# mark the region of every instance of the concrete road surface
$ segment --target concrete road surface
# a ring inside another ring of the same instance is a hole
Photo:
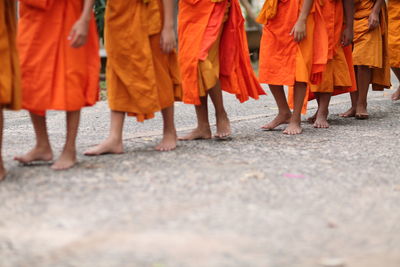
[[[64,172],[53,172],[46,166],[22,167],[13,161],[12,157],[28,150],[34,143],[33,130],[26,112],[6,113],[7,123],[5,133],[4,156],[9,173],[8,179],[0,183],[0,266],[146,266],[153,267],[198,266],[227,267],[231,266],[300,267],[334,266],[363,267],[400,267],[400,103],[391,103],[391,91],[371,93],[369,102],[370,120],[364,121],[338,118],[337,114],[348,107],[348,95],[335,97],[332,102],[329,129],[315,129],[306,122],[304,134],[297,136],[285,136],[279,131],[263,132],[258,129],[265,122],[272,119],[277,110],[271,95],[241,105],[231,96],[226,95],[226,103],[233,127],[233,141],[208,141],[180,142],[177,150],[169,153],[154,152],[153,147],[160,138],[161,121],[160,116],[141,125],[131,118],[126,121],[125,138],[126,154],[91,158],[81,155],[84,150],[102,140],[108,134],[109,114],[106,102],[84,110],[79,139],[79,166]],[[48,117],[50,136],[57,154],[63,146],[65,122],[63,112],[51,112]],[[193,107],[177,103],[176,108],[176,121],[181,134],[196,125]],[[311,103],[309,113],[314,113],[316,105]]]

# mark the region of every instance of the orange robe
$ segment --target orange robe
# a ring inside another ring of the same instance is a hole
[[[132,116],[136,116],[138,122],[153,118],[155,112],[173,105],[175,100],[181,100],[181,92],[179,71],[176,52],[174,51],[169,54],[163,53],[160,46],[161,31],[163,26],[163,7],[160,0],[151,0],[147,3],[142,0],[135,0],[131,1],[107,1],[105,37],[108,57],[107,68],[107,82],[109,106],[111,110],[125,112]]]
[[[367,66],[372,68],[372,79],[371,83],[374,90],[382,90],[385,88],[390,88],[390,68],[388,46],[388,30],[386,5],[384,1],[380,14],[380,26],[371,31],[369,30],[368,19],[372,11],[375,1],[373,0],[355,0],[354,29],[354,38],[353,61],[354,65]]]
[[[215,4],[213,11],[210,16],[207,26],[204,33],[203,39],[200,45],[198,68],[199,97],[203,97],[207,95],[207,91],[213,88],[218,82],[220,75],[220,55],[219,51],[223,27],[221,26],[228,20],[230,8],[230,3],[222,0],[214,0],[214,2],[221,2]]]
[[[188,104],[200,105],[200,97],[205,95],[205,91],[214,87],[220,81],[222,90],[236,95],[240,102],[246,101],[251,97],[255,99],[265,93],[258,82],[251,65],[246,34],[244,28],[244,20],[238,0],[180,0],[179,5],[178,32],[179,40],[179,62],[181,70],[183,93],[183,101]]]
[[[16,17],[15,0],[2,0],[0,3],[0,62],[1,66],[0,73],[0,107],[4,107],[15,110],[20,109],[21,105],[20,75],[18,56],[16,48]]]
[[[389,38],[388,36],[389,47],[390,63],[391,67],[400,68],[400,0],[389,0],[388,5],[388,15],[389,17],[388,28]]]
[[[335,95],[354,91],[357,89],[352,58],[352,46],[343,47],[341,44],[341,39],[344,28],[344,13],[342,0],[324,0],[322,6],[322,11],[328,36],[328,60],[326,69],[322,76],[322,82],[318,85],[312,85],[309,100],[314,99],[314,92],[327,93],[331,93]]]
[[[311,84],[317,84],[321,82],[322,78],[322,74],[326,67],[328,59],[328,37],[323,21],[322,11],[315,1],[307,20],[307,29],[306,38],[299,43],[295,42],[293,36],[289,35],[297,20],[304,1],[299,1],[267,0],[258,18],[259,22],[264,23],[263,34],[260,49],[259,78],[260,82],[272,85],[280,85],[293,86],[297,82],[305,82],[309,90]],[[293,90],[290,90],[288,103],[293,103]],[[306,97],[304,102],[303,113],[305,112],[308,98]]]
[[[46,110],[78,111],[83,107],[93,105],[97,102],[99,95],[99,72],[100,68],[99,49],[99,43],[94,16],[92,16],[89,27],[88,39],[86,45],[78,49],[71,47],[68,37],[74,24],[80,17],[83,9],[84,0],[20,0],[20,16],[18,34],[18,45],[20,56],[22,79],[23,108],[39,115],[45,115]]]

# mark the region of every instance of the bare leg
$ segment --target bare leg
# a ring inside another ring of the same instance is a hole
[[[2,152],[3,136],[3,119],[4,121],[3,112],[3,108],[0,106],[0,142],[0,181],[4,180],[6,176],[6,170],[5,170],[2,156]]]
[[[65,170],[73,167],[76,163],[76,140],[78,132],[80,119],[80,110],[78,111],[70,111],[66,112],[67,121],[67,125],[66,142],[63,150],[60,156],[57,160],[51,167],[54,170]]]
[[[308,86],[304,83],[298,83],[296,82],[294,89],[294,108],[293,113],[290,119],[289,124],[287,127],[283,132],[284,134],[293,135],[301,134],[302,133],[301,122],[301,113],[304,101],[304,99],[306,95],[306,86]]]
[[[367,106],[367,101],[368,91],[372,76],[372,72],[370,68],[366,66],[358,66],[357,76],[358,96],[356,110],[356,118],[361,119],[367,119],[368,117]]]
[[[355,117],[357,104],[358,96],[358,91],[354,91],[356,92],[351,92],[350,95],[351,101],[351,105],[350,109],[343,113],[339,114],[340,117],[346,118]]]
[[[329,105],[331,97],[331,93],[317,93],[318,95],[319,102],[319,106],[314,124],[315,129],[316,128],[329,128],[329,124],[327,120],[327,118],[329,114]]]
[[[339,114],[340,117],[346,118],[355,117],[357,104],[358,98],[358,90],[354,92],[351,92],[350,95],[351,101],[351,105],[350,109],[343,113]],[[358,71],[357,67],[355,67],[355,72],[357,76]]]
[[[399,86],[395,93],[392,94],[392,100],[395,101],[400,100],[400,84]],[[398,80],[399,83],[400,81],[400,68],[392,68],[392,70],[395,74]]]
[[[320,104],[319,94],[317,93],[315,93],[316,100],[318,104],[318,108],[314,115],[312,116],[307,119],[309,123],[315,123],[317,116],[319,110]]]
[[[156,150],[161,151],[170,151],[175,149],[176,148],[177,138],[176,130],[174,122],[174,107],[173,105],[170,107],[166,108],[162,110],[163,122],[164,123],[163,130],[163,138],[161,142],[155,147]]]
[[[34,148],[30,151],[24,155],[17,156],[13,159],[21,163],[26,164],[32,163],[36,161],[50,161],[53,159],[53,155],[48,135],[46,121],[46,117],[37,115],[30,112],[30,116],[34,127],[36,138],[36,144]]]
[[[271,130],[283,124],[288,124],[291,117],[291,112],[287,102],[283,86],[277,85],[269,85],[271,91],[277,104],[278,108],[278,115],[270,122],[263,126],[262,125],[262,129],[267,130]]]
[[[198,126],[192,132],[185,136],[179,138],[179,140],[186,141],[202,139],[211,139],[211,132],[208,115],[207,96],[200,98],[201,104],[195,106],[196,113]]]
[[[216,120],[217,132],[215,136],[215,137],[220,138],[226,138],[230,136],[231,132],[230,122],[223,104],[223,97],[221,88],[219,82],[218,82],[216,86],[210,90],[209,89],[209,94],[214,105],[216,114]]]
[[[124,153],[122,136],[123,132],[123,128],[125,116],[124,112],[115,111],[111,111],[111,120],[110,131],[109,135],[105,141],[91,149],[87,150],[84,154],[88,156],[94,156],[106,154],[120,154]]]

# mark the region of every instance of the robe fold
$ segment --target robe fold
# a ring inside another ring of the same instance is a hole
[[[325,70],[328,59],[328,38],[321,8],[315,0],[306,23],[307,32],[305,38],[300,42],[295,42],[293,37],[290,33],[296,22],[300,13],[304,1],[278,0],[268,0],[265,3],[263,10],[258,18],[258,22],[264,22],[263,34],[260,48],[259,79],[261,83],[273,85],[279,85],[294,86],[296,82],[307,83],[307,95],[309,94],[311,84],[317,84],[321,82],[322,78],[322,74]],[[288,100],[289,104],[293,102],[294,95],[293,90],[289,90]],[[276,12],[273,10],[268,13],[265,6],[276,6]],[[305,112],[308,100],[308,96],[304,99],[303,112]],[[273,1],[277,1],[277,6]]]
[[[16,46],[16,17],[15,0],[2,0],[0,3],[0,62],[1,66],[0,73],[0,108],[4,107],[9,109],[16,110],[21,109],[20,73],[18,56]]]
[[[107,69],[107,77],[108,99],[110,110],[125,112],[132,116],[136,116],[138,122],[153,118],[156,112],[173,105],[175,100],[181,100],[182,95],[179,70],[176,52],[174,51],[168,54],[162,52],[160,44],[161,32],[163,25],[163,6],[161,0],[142,1],[144,0],[120,1],[112,0],[107,2],[105,32],[106,49],[108,54]]]
[[[240,102],[244,102],[251,98],[257,99],[265,93],[258,82],[251,65],[246,35],[244,27],[244,20],[238,0],[181,0],[179,4],[178,33],[179,39],[179,62],[181,70],[183,93],[183,101],[188,104],[200,105],[200,97],[206,95],[206,91],[214,87],[219,80],[222,90],[234,94]]]
[[[20,54],[22,81],[23,108],[39,115],[45,115],[46,110],[53,110],[76,111],[86,106],[92,106],[99,100],[99,72],[100,68],[99,49],[99,43],[94,16],[90,20],[87,43],[79,49],[71,47],[68,37],[75,22],[80,18],[83,8],[84,0],[20,0],[20,14],[18,34],[18,46]]]
[[[341,39],[344,28],[344,13],[342,0],[324,0],[322,3],[322,12],[328,36],[328,60],[326,68],[322,76],[322,82],[318,85],[312,85],[309,100],[315,99],[314,93],[318,92],[321,93],[331,93],[334,95],[351,92],[355,91],[357,89],[353,64],[352,57],[352,46],[343,47],[341,43]]]
[[[388,39],[389,47],[390,63],[391,67],[400,68],[400,0],[389,0],[388,5],[388,15],[389,19],[388,26],[388,32],[389,36]]]
[[[220,76],[220,62],[219,55],[220,57],[219,49],[223,27],[222,26],[226,21],[228,19],[230,7],[230,3],[222,0],[214,1],[215,2],[222,2],[215,5],[204,34],[200,47],[201,48],[200,52],[198,70],[199,97],[203,97],[206,96],[207,92],[217,84]]]
[[[385,1],[383,3],[380,14],[380,24],[375,30],[369,30],[369,26],[368,19],[376,2],[373,0],[355,0],[354,29],[354,38],[353,61],[354,65],[367,66],[372,68],[372,80],[371,82],[373,90],[382,90],[385,88],[390,88],[390,67],[388,41],[388,22],[387,11]]]

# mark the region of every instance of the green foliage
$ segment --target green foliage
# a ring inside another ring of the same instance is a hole
[[[103,40],[104,36],[104,19],[106,4],[107,0],[95,0],[95,4],[94,8],[95,12],[95,16],[99,34],[101,40]],[[127,0],[123,0],[125,1]]]

